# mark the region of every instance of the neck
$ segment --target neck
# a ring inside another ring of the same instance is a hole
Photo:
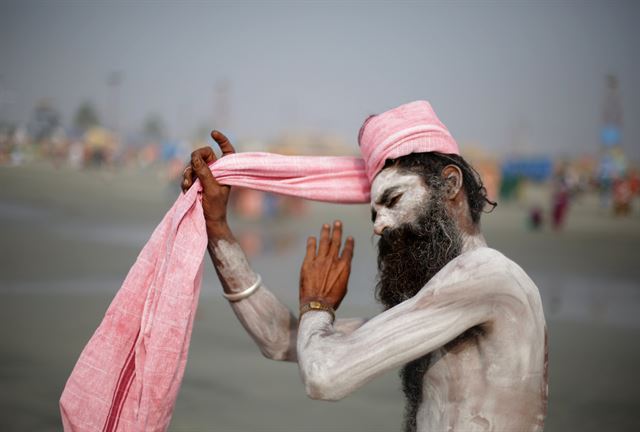
[[[487,245],[486,241],[483,235],[478,228],[474,231],[476,232],[469,233],[462,231],[462,244],[461,253],[463,253],[471,251],[481,247],[486,247]]]
[[[450,211],[456,219],[459,231],[461,235],[462,241],[461,253],[469,252],[478,248],[487,246],[486,241],[480,229],[480,224],[474,224],[472,220],[467,202],[466,195],[461,191],[450,204]]]

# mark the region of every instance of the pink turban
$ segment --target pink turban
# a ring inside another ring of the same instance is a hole
[[[186,194],[180,196],[156,229],[135,262],[98,328],[82,352],[65,386],[60,402],[64,431],[101,430],[105,432],[153,430],[162,431],[168,428],[184,372],[202,277],[202,265],[207,239],[200,195],[201,186],[197,181]],[[385,161],[416,152],[438,152],[458,155],[458,147],[446,128],[438,119],[428,102],[420,101],[407,104],[367,119],[361,130],[359,142],[363,159],[352,157],[316,157],[286,156],[263,153],[242,153],[223,157],[210,166],[218,182],[316,200],[343,203],[365,203],[369,201],[370,183],[383,166]]]
[[[376,116],[371,116],[364,122],[359,135],[359,146],[365,162],[368,180],[372,181],[383,166],[387,159],[395,159],[412,153],[431,152],[437,152],[447,154],[459,154],[458,146],[448,130],[438,118],[428,101],[416,101],[398,107]]]

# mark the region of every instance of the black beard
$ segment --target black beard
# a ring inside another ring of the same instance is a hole
[[[407,224],[393,230],[385,229],[378,243],[378,282],[376,286],[376,296],[386,309],[390,308],[412,297],[420,291],[428,281],[450,261],[461,253],[462,243],[460,232],[445,207],[442,198],[436,197],[414,224]],[[406,400],[403,431],[408,432],[416,432],[416,417],[423,398],[423,380],[430,363],[430,355],[425,355],[406,364],[400,372],[402,387]]]
[[[460,254],[462,246],[461,235],[454,221],[447,211],[442,198],[436,197],[414,223],[406,224],[394,229],[385,229],[378,243],[378,281],[376,287],[376,298],[387,309],[392,307],[412,297],[439,271],[450,261]]]
[[[417,432],[417,414],[423,399],[423,384],[424,376],[430,365],[430,355],[428,354],[408,363],[401,369],[400,376],[402,384],[402,388],[406,402],[404,412],[404,417],[403,432]]]

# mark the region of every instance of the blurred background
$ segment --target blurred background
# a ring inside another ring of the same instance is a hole
[[[357,133],[365,117],[413,100],[428,99],[461,146],[462,153],[480,171],[491,196],[500,203],[495,211],[482,217],[488,243],[519,263],[540,287],[550,334],[550,397],[546,431],[640,430],[640,313],[640,176],[640,6],[634,1],[338,2],[104,2],[55,1],[2,1],[0,14],[0,429],[10,431],[61,430],[57,401],[76,360],[149,235],[179,193],[179,177],[192,149],[211,144],[208,134],[214,127],[228,134],[239,151],[268,151],[286,154],[357,155]],[[206,272],[186,373],[171,431],[400,430],[403,402],[397,371],[391,371],[337,404],[307,400],[295,366],[263,359],[220,295],[220,287],[207,257]],[[297,282],[306,236],[317,232],[321,224],[340,217],[356,240],[351,286],[338,316],[374,315],[381,310],[372,298],[376,275],[375,247],[368,207],[319,204],[234,188],[230,220],[243,247],[268,286],[295,311],[297,307]]]

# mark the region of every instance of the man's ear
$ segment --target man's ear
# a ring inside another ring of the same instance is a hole
[[[457,195],[461,189],[463,184],[463,176],[462,172],[458,166],[451,164],[445,167],[442,171],[442,173],[444,184],[444,189],[446,198],[450,199],[454,199]]]

